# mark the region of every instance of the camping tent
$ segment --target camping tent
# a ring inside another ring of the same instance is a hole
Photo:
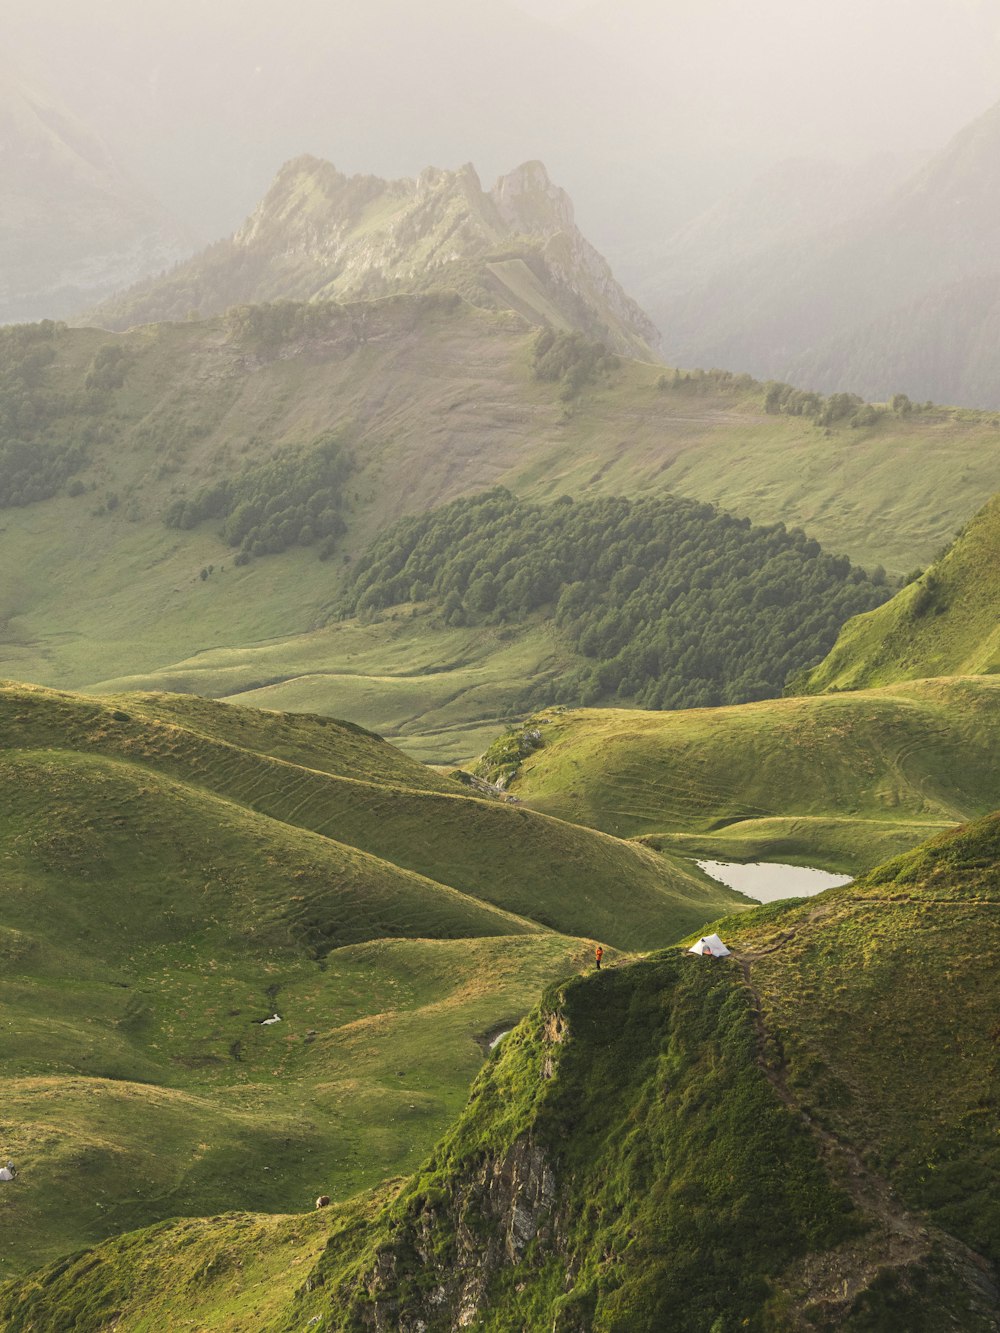
[[[713,934],[707,937],[703,937],[689,949],[691,953],[704,956],[707,952],[714,957],[724,957],[730,955],[730,951],[717,934]]]

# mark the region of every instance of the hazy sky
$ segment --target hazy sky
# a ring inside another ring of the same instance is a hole
[[[961,126],[1000,99],[1000,0],[334,0],[140,0],[3,0],[10,50],[85,123],[97,129],[128,169],[206,239],[237,226],[283,160],[308,150],[350,171],[413,175],[428,163],[449,167],[472,159],[487,179],[525,159],[540,157],[576,200],[580,220],[602,246],[623,256],[684,221],[733,186],[790,154],[859,160],[879,151],[934,152]]]

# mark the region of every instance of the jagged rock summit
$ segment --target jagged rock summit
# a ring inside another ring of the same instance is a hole
[[[285,164],[255,212],[230,239],[217,243],[163,277],[102,305],[95,318],[112,328],[185,317],[193,310],[206,317],[234,305],[281,299],[372,299],[396,293],[451,287],[476,306],[514,310],[529,321],[602,339],[619,352],[648,358],[660,338],[653,323],[619,285],[607,263],[576,226],[570,197],[551,181],[541,162],[526,162],[485,190],[471,163],[452,172],[430,167],[417,178],[386,181],[370,175],[345,176],[329,163],[307,155]]]

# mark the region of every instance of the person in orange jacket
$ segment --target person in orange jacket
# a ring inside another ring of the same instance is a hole
[[[599,944],[595,951],[595,956],[596,970],[600,970],[603,954],[603,949]]]

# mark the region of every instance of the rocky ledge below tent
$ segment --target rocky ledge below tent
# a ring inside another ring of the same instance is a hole
[[[367,1264],[345,1281],[345,1251],[333,1241],[312,1281],[325,1282],[330,1300],[323,1328],[431,1333],[435,1330],[526,1328],[581,1333],[600,1327],[654,1333],[664,1329],[796,1329],[808,1313],[813,1330],[840,1328],[825,1315],[830,1293],[801,1286],[806,1261],[863,1240],[871,1222],[834,1178],[803,1118],[779,1098],[760,1065],[753,1001],[738,967],[701,967],[677,952],[564,983],[502,1043],[475,1084],[467,1110],[430,1160],[383,1213]],[[901,1282],[900,1310],[928,1296],[936,1313],[969,1307],[968,1291],[950,1269],[937,1271],[929,1259],[918,1280]],[[876,1269],[850,1293],[852,1306],[881,1272]]]

